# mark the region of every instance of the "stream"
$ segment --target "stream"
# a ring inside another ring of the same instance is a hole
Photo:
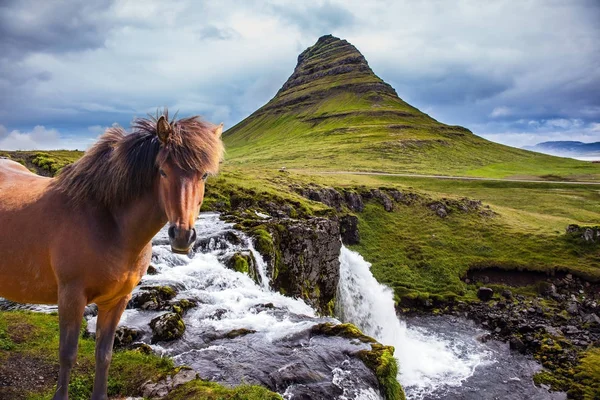
[[[153,240],[152,265],[158,270],[156,275],[146,275],[134,293],[142,286],[170,285],[178,290],[177,299],[190,299],[199,304],[184,315],[186,330],[182,338],[174,341],[151,344],[152,332],[148,324],[150,320],[165,312],[127,309],[119,324],[142,331],[141,341],[150,345],[157,353],[172,357],[177,365],[189,365],[204,379],[232,385],[243,383],[260,384],[280,393],[287,399],[307,399],[374,400],[382,398],[374,374],[357,358],[350,355],[361,349],[370,349],[370,345],[344,338],[310,334],[312,326],[325,322],[351,322],[381,343],[394,346],[399,365],[398,379],[404,388],[408,399],[420,400],[439,399],[565,399],[563,393],[551,393],[534,385],[531,378],[541,367],[531,359],[510,351],[506,343],[478,340],[485,333],[467,320],[445,316],[436,316],[401,319],[396,315],[392,291],[375,280],[370,271],[370,265],[361,255],[342,246],[340,279],[336,305],[336,318],[319,317],[312,308],[301,300],[284,296],[269,289],[269,279],[265,262],[244,233],[234,230],[231,224],[221,221],[217,213],[202,213],[196,225],[199,246],[187,256],[170,252],[166,228],[160,231]],[[237,252],[251,253],[256,261],[260,285],[247,275],[228,269],[224,262]],[[88,315],[88,331],[95,332],[96,316]],[[230,338],[227,333],[239,329],[251,330],[247,334]],[[46,306],[27,307],[39,311],[56,310]]]

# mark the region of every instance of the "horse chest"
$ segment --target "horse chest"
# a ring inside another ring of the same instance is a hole
[[[134,287],[137,286],[146,271],[150,261],[151,253],[151,246],[147,249],[144,249],[138,256],[132,259],[124,260],[106,267],[103,274],[90,282],[92,286],[90,292],[94,294],[90,302],[104,303],[111,302],[124,297],[129,296]]]

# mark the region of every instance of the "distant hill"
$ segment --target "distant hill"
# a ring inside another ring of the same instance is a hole
[[[548,141],[546,142],[539,143],[533,146],[527,146],[523,148],[528,150],[560,156],[583,157],[592,157],[597,156],[600,160],[600,142],[586,143],[578,141]]]
[[[300,54],[294,72],[270,101],[245,119],[223,134],[227,149],[227,164],[233,165],[275,168],[281,167],[321,170],[351,170],[483,176],[569,176],[576,168],[578,176],[589,175],[587,179],[600,178],[600,166],[594,166],[575,161],[556,158],[494,143],[475,135],[464,127],[447,125],[438,121],[402,100],[393,88],[374,73],[363,55],[350,43],[327,34]]]

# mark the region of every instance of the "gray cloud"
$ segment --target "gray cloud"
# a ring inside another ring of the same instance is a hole
[[[106,33],[111,25],[111,20],[105,13],[113,0],[87,1],[83,0],[73,1],[51,1],[43,2],[32,0],[11,0],[3,2],[0,6],[0,35],[3,39],[0,43],[0,52],[4,57],[19,58],[30,52],[63,52],[83,50],[103,46]]]
[[[236,38],[238,35],[236,31],[232,29],[228,28],[219,28],[213,25],[208,25],[203,27],[199,30],[199,34],[202,39],[206,39],[229,40]]]
[[[270,10],[274,15],[289,24],[296,26],[303,32],[313,35],[319,36],[333,32],[342,27],[346,28],[353,25],[356,21],[355,15],[344,6],[327,1],[318,3],[306,2],[289,2],[284,5],[276,4],[271,5]]]

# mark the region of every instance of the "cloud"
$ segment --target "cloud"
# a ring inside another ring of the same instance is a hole
[[[111,20],[107,14],[113,0],[101,0],[92,2],[81,0],[62,2],[40,2],[33,0],[7,0],[0,7],[0,36],[4,37],[0,44],[0,53],[12,59],[18,59],[31,52],[39,51],[44,52],[63,52],[83,50],[102,46],[105,39],[105,33],[111,26]]]
[[[205,39],[230,40],[238,36],[238,33],[234,30],[230,28],[219,28],[213,25],[210,25],[203,27],[199,30],[199,34],[201,39]]]
[[[559,119],[537,120],[523,120],[501,122],[495,125],[490,124],[486,125],[478,126],[478,134],[486,139],[516,147],[530,146],[547,141],[579,141],[588,143],[599,141],[600,123],[597,122],[585,123],[580,119]]]
[[[501,107],[495,107],[492,111],[490,115],[492,118],[503,117],[511,115],[512,113],[510,108],[503,106],[499,106]]]
[[[23,150],[45,148],[55,148],[60,145],[60,136],[58,131],[54,129],[47,129],[43,126],[39,125],[34,127],[30,132],[22,132],[15,130],[9,132],[4,126],[0,125],[0,148],[7,150]]]
[[[272,4],[269,8],[272,14],[286,23],[297,27],[306,34],[319,36],[334,32],[338,29],[343,28],[347,28],[358,22],[357,19],[345,3],[337,3],[330,1],[321,1],[316,3],[292,2],[287,2],[282,5],[278,4]]]

